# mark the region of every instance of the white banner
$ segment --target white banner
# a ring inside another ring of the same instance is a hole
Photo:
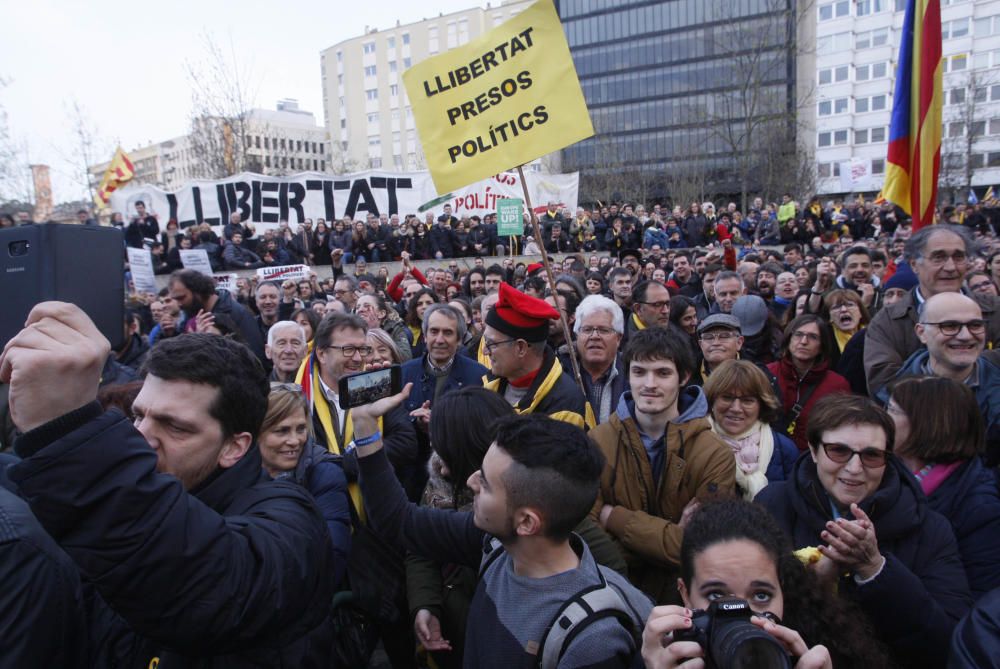
[[[237,281],[239,277],[238,274],[232,273],[221,273],[212,275],[215,280],[217,289],[224,289],[234,294],[237,292]]]
[[[844,161],[840,163],[840,171],[841,189],[846,192],[857,191],[868,191],[874,189],[872,182],[872,160],[869,158],[853,158],[849,161]]]
[[[178,249],[182,265],[187,269],[192,269],[204,274],[211,276],[213,272],[207,253],[204,249]]]
[[[295,225],[306,219],[324,218],[328,223],[346,216],[354,220],[365,220],[367,214],[416,214],[422,219],[427,211],[440,216],[446,203],[451,205],[453,215],[460,217],[495,213],[498,199],[524,197],[517,173],[505,172],[449,194],[438,194],[428,172],[395,173],[382,171],[370,171],[340,176],[310,171],[282,178],[245,173],[219,180],[190,181],[177,191],[168,192],[154,186],[133,184],[111,194],[110,207],[127,221],[135,214],[135,202],[143,201],[148,211],[156,215],[162,231],[169,219],[176,219],[182,229],[203,221],[215,226],[227,224],[231,213],[238,212],[242,221],[250,221],[260,231],[275,227],[284,219]],[[579,182],[578,173],[552,174],[526,172],[525,177],[535,210],[541,213],[551,201],[574,212],[577,206]]]
[[[127,254],[131,276],[134,287],[137,292],[148,293],[156,293],[158,289],[155,278],[151,252],[146,249],[140,249],[127,247]]]
[[[260,268],[256,270],[257,275],[260,281],[283,281],[287,279],[294,280],[300,280],[308,277],[311,271],[308,266],[299,264],[300,265],[294,265],[267,267]]]

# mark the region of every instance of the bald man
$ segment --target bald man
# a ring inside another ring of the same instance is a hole
[[[931,375],[945,377],[967,385],[974,391],[988,427],[1000,423],[1000,367],[996,351],[985,352],[987,336],[987,326],[981,307],[975,300],[957,292],[942,292],[927,298],[914,332],[926,348],[918,350],[905,361],[895,378],[916,375]],[[889,392],[884,389],[878,394],[881,400],[887,403]]]

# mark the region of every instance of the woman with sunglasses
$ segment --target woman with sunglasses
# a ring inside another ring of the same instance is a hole
[[[344,575],[351,538],[351,523],[347,481],[337,457],[315,443],[308,404],[299,385],[272,383],[268,401],[268,408],[259,432],[258,442],[263,468],[275,481],[288,481],[299,485],[310,492],[326,522],[337,559],[334,564],[335,580],[340,583]]]
[[[809,454],[797,460],[789,480],[771,483],[754,499],[770,511],[798,549],[818,548],[811,568],[840,595],[858,603],[880,639],[888,646],[897,665],[910,668],[946,666],[951,632],[972,603],[968,584],[950,522],[930,507],[915,478],[893,454],[895,428],[891,418],[870,399],[840,393],[820,400],[813,410],[808,429]]]
[[[932,509],[946,517],[952,524],[973,597],[977,598],[1000,586],[1000,491],[995,473],[985,466],[980,457],[984,449],[984,420],[974,393],[968,386],[950,379],[934,376],[916,376],[903,379],[892,387],[887,409],[895,424],[895,453],[917,479]]]

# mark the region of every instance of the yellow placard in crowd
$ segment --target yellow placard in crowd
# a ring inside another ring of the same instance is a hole
[[[467,44],[418,63],[402,74],[431,176],[438,192],[445,193],[530,161],[595,134],[558,15],[551,0],[541,0],[518,15]]]

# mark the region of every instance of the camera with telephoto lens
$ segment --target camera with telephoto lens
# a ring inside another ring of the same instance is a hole
[[[745,600],[731,597],[714,600],[707,609],[697,609],[693,612],[691,629],[673,631],[673,641],[697,641],[704,650],[706,666],[710,669],[791,669],[790,658],[781,644],[767,632],[750,622],[751,616],[758,615],[778,622],[772,614],[756,614]]]

